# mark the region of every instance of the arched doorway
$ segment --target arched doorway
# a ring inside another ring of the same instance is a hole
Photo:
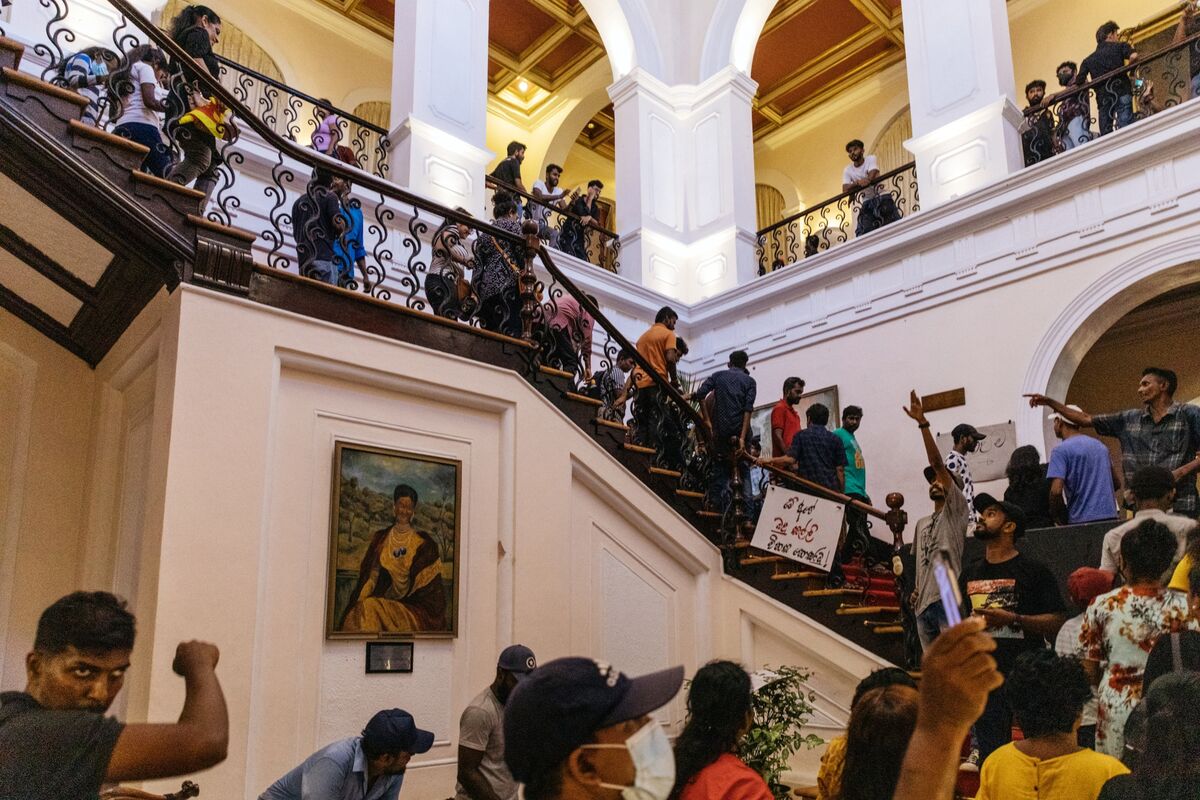
[[[1101,345],[1094,359],[1098,360],[1141,322],[1148,337],[1165,335],[1165,328],[1158,321],[1172,305],[1200,292],[1200,236],[1193,235],[1175,240],[1140,255],[1106,273],[1065,304],[1058,318],[1050,325],[1032,356],[1021,391],[1043,393],[1055,398],[1069,397],[1071,391],[1090,392],[1084,381],[1073,387],[1077,373],[1086,381],[1088,372],[1079,373],[1093,349]],[[1040,445],[1045,453],[1055,442],[1046,421],[1044,409],[1023,408],[1016,420],[1018,441]],[[1089,395],[1089,401],[1116,403],[1110,408],[1084,408],[1099,411],[1131,407],[1137,403],[1128,381],[1137,379],[1114,374],[1109,380],[1114,384],[1114,396]],[[1131,348],[1126,370],[1133,373],[1150,364],[1179,369],[1158,359],[1134,368],[1130,366],[1139,353]],[[1182,400],[1200,393],[1184,386],[1178,394]],[[1173,354],[1162,352],[1162,357],[1190,358],[1177,351]],[[1125,402],[1119,402],[1123,382],[1126,386]],[[1109,340],[1101,341],[1112,330]]]

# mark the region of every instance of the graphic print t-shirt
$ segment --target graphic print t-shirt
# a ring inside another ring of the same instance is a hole
[[[962,593],[971,613],[984,608],[1001,608],[1020,615],[1031,615],[1066,612],[1055,576],[1043,563],[1019,554],[1009,560],[998,563],[989,563],[985,558],[977,559],[966,567],[960,579]],[[1016,658],[1027,650],[1045,647],[1047,643],[1044,637],[1023,630],[1015,626],[988,629],[988,633],[997,641],[997,648],[994,654],[999,670],[1006,675]]]

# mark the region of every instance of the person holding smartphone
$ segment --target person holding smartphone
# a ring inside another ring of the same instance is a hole
[[[923,440],[928,463],[924,470],[929,487],[929,496],[933,503],[933,513],[919,520],[915,525],[913,547],[916,562],[915,589],[910,599],[917,621],[917,631],[923,650],[927,650],[943,628],[947,627],[947,610],[940,596],[934,569],[934,560],[939,554],[956,574],[961,571],[961,562],[970,511],[970,507],[958,479],[950,473],[938,449],[917,392],[911,391],[909,406],[904,409],[906,414],[917,423]]]

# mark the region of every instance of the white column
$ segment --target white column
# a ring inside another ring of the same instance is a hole
[[[914,154],[922,208],[927,209],[1001,179],[1024,167],[1018,130],[1022,116],[1017,106],[1006,3],[1002,0],[903,0],[902,6],[913,137],[904,144]]]
[[[618,217],[620,222],[622,275],[689,304],[754,278],[755,211],[752,132],[750,106],[756,86],[744,73],[730,67],[699,85],[669,86],[638,68],[609,87],[616,120],[616,172]]]
[[[487,91],[488,3],[477,0],[407,0],[395,4],[391,118],[393,148],[390,161],[391,179],[411,191],[452,207],[460,205],[480,215],[484,212],[484,171],[493,154],[485,148]]]

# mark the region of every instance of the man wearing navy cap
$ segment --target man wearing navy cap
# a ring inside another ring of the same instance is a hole
[[[671,746],[661,726],[652,720],[648,714],[666,704],[677,694],[683,679],[683,667],[676,667],[630,679],[608,664],[587,658],[561,658],[543,665],[513,691],[504,713],[505,759],[515,779],[523,784],[526,800],[666,800],[675,782],[675,765]]]
[[[978,513],[974,505],[975,492],[971,473],[966,456],[976,450],[980,442],[986,439],[986,435],[980,432],[972,425],[962,423],[955,426],[951,432],[952,448],[945,458],[945,464],[949,471],[958,478],[970,509],[970,522],[972,526],[978,519]]]
[[[461,716],[458,750],[456,800],[517,800],[518,787],[504,761],[504,736],[501,723],[504,706],[516,685],[530,674],[537,666],[534,654],[527,646],[516,644],[505,648],[499,656],[494,681],[471,701]]]
[[[433,746],[434,734],[416,727],[413,717],[408,712],[398,709],[378,711],[370,720],[359,736],[339,740],[318,751],[266,789],[258,800],[307,800],[318,798],[325,800],[397,800],[405,770],[412,755],[426,752]]]

